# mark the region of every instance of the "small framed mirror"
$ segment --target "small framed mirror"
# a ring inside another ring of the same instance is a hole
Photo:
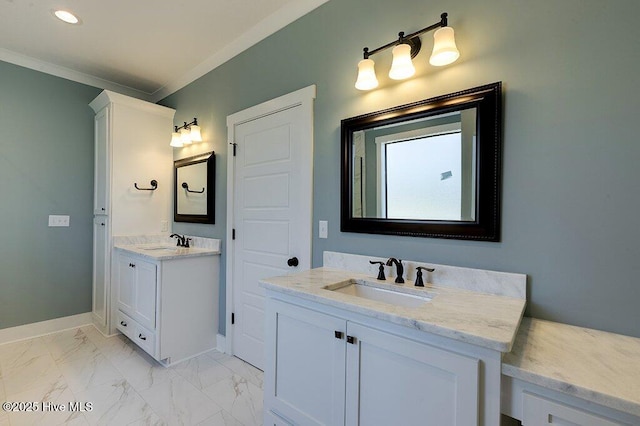
[[[179,222],[205,223],[210,224],[215,223],[215,155],[213,151],[195,156],[174,161],[174,221]]]
[[[500,225],[502,97],[500,82],[342,120],[341,125],[342,154],[341,165],[341,231],[487,241],[500,241]]]

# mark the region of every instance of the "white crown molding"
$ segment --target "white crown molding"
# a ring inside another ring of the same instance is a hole
[[[0,48],[0,60],[51,75],[90,86],[109,90],[130,96],[149,101],[151,100],[151,94],[107,80],[44,61],[22,54],[5,49]]]
[[[231,59],[242,52],[330,0],[298,0],[291,3],[286,7],[260,21],[258,24],[216,53],[176,80],[168,84],[151,94],[151,102],[157,102],[182,88]]]

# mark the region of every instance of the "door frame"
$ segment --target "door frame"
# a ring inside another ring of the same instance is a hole
[[[306,118],[302,124],[301,132],[305,137],[308,150],[304,150],[303,161],[307,162],[309,174],[303,177],[305,181],[301,186],[308,188],[306,199],[302,200],[309,215],[310,231],[308,237],[308,253],[304,253],[311,258],[312,253],[313,209],[313,145],[314,141],[313,134],[313,103],[316,96],[316,85],[311,85],[306,87],[248,108],[227,116],[227,133],[229,145],[233,145],[235,141],[235,130],[237,126],[293,107],[301,107],[303,114]],[[233,356],[233,337],[231,319],[231,314],[233,310],[233,302],[234,278],[233,274],[234,258],[232,231],[235,226],[235,163],[233,153],[233,148],[229,147],[227,154],[227,220],[226,239],[227,243],[226,254],[226,280],[225,345],[225,353]]]

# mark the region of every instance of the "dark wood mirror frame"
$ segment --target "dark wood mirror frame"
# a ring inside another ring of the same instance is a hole
[[[183,222],[215,224],[215,154],[214,151],[174,161],[174,222]],[[178,191],[185,190],[178,181],[178,168],[206,162],[207,176],[206,175],[207,195],[206,204],[207,214],[180,214],[178,206]]]
[[[341,232],[350,232],[438,238],[489,241],[500,241],[500,217],[502,134],[502,86],[501,81],[482,86],[342,120],[341,127]],[[353,217],[353,188],[351,184],[353,173],[353,136],[354,132],[463,110],[476,107],[477,160],[475,221],[409,220],[405,219],[361,218]]]

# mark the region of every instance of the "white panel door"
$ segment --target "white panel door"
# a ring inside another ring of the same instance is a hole
[[[345,425],[383,426],[399,424],[397,419],[402,419],[402,426],[420,425],[457,426],[478,425],[478,387],[479,363],[477,359],[457,354],[350,322],[347,325],[346,408]]]
[[[264,290],[258,286],[258,281],[263,278],[287,274],[310,268],[311,210],[311,141],[307,135],[309,120],[301,106],[296,106],[236,125],[234,132],[236,155],[234,159],[234,209],[233,226],[235,233],[233,244],[233,311],[235,322],[231,329],[233,354],[259,368],[264,369]],[[288,260],[297,258],[297,266],[289,266]]]

